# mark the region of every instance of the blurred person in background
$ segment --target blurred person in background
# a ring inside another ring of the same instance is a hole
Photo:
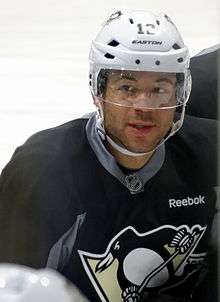
[[[39,270],[35,270],[28,267],[10,264],[0,264],[0,301],[3,302],[70,302],[88,302],[88,300],[80,293],[78,289],[68,282],[60,275],[56,272],[51,270],[43,269]]]
[[[192,90],[186,111],[186,113],[195,116],[204,118],[219,119],[219,103],[218,101],[220,89],[220,83],[219,79],[220,71],[220,44],[214,46],[204,50],[197,55],[191,58],[190,67],[193,81],[192,82]]]

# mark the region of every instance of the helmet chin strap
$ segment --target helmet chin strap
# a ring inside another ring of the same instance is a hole
[[[185,114],[185,105],[184,103],[179,121],[173,122],[172,128],[170,130],[168,135],[160,141],[156,147],[150,151],[142,153],[134,152],[133,152],[129,150],[121,144],[119,144],[114,141],[106,134],[104,126],[104,114],[103,110],[101,106],[98,107],[97,118],[96,127],[98,131],[98,133],[103,141],[107,140],[112,147],[123,154],[129,156],[137,157],[138,156],[143,156],[152,153],[157,149],[163,144],[181,128],[182,126]]]

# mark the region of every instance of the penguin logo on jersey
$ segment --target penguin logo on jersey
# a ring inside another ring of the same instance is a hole
[[[177,228],[169,225],[166,225],[145,233],[140,233],[134,228],[130,226],[122,230],[111,240],[103,254],[94,254],[79,250],[79,254],[84,268],[102,302],[112,301],[117,302],[122,301],[126,302],[129,301],[133,302],[140,301],[142,296],[151,291],[163,292],[176,287],[184,282],[197,272],[206,254],[207,253],[195,253],[195,250],[204,234],[207,228],[196,225],[190,228],[186,225],[183,225]]]

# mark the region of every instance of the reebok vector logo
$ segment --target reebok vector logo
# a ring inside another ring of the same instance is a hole
[[[183,207],[198,205],[201,205],[206,203],[205,198],[205,196],[198,195],[200,196],[196,197],[193,197],[195,198],[189,197],[182,199],[169,199],[169,206],[170,208]]]

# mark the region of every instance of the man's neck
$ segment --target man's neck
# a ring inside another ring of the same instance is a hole
[[[107,148],[109,152],[113,155],[118,163],[122,166],[128,169],[131,169],[136,170],[140,169],[149,161],[152,156],[154,152],[150,153],[140,156],[132,156],[126,155],[122,153],[114,148],[108,143],[107,144]]]

